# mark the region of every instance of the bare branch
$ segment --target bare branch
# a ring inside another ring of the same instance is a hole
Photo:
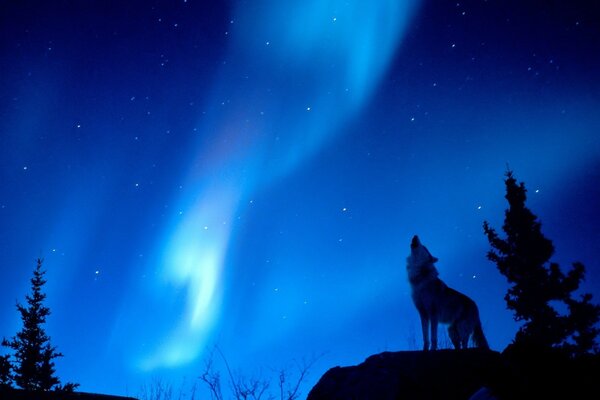
[[[323,355],[318,356],[314,356],[309,360],[304,359],[300,362],[296,360],[295,362],[298,373],[298,376],[295,382],[296,383],[285,385],[289,375],[285,369],[281,369],[279,375],[280,400],[296,400],[300,395],[299,388],[307,376],[310,369]]]
[[[221,388],[220,373],[214,370],[214,353],[217,352],[220,356],[225,366],[229,380],[230,390],[235,400],[273,400],[277,399],[284,400],[295,400],[299,398],[300,394],[300,387],[305,380],[310,369],[322,355],[317,357],[313,357],[307,362],[304,358],[301,362],[295,361],[295,368],[297,371],[297,377],[294,381],[290,381],[290,377],[296,374],[290,374],[288,369],[283,368],[278,371],[278,379],[279,397],[275,396],[269,391],[270,385],[270,380],[262,378],[262,373],[257,376],[248,377],[239,372],[234,372],[224,354],[218,346],[215,345],[209,356],[205,362],[205,367],[200,379],[207,385],[210,392],[212,400],[224,400]]]
[[[214,349],[208,357],[205,362],[205,367],[203,372],[199,378],[207,385],[211,395],[211,400],[223,400],[222,391],[221,392],[220,373],[213,370],[213,359]]]

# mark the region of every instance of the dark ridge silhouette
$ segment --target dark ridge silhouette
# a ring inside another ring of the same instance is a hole
[[[493,399],[500,400],[600,398],[600,387],[597,382],[600,365],[600,355],[590,355],[574,359],[567,357],[562,352],[547,351],[519,360],[519,355],[508,352],[501,353],[484,349],[471,348],[459,350],[385,352],[370,357],[357,366],[335,367],[326,372],[309,393],[307,400],[385,400],[412,399],[443,400]],[[486,395],[481,397],[472,397],[485,387]]]
[[[377,399],[381,400],[412,399],[456,399],[466,400],[483,386],[493,386],[497,377],[505,376],[507,372],[500,353],[484,349],[472,349],[458,350],[416,351],[386,352],[369,357],[362,363],[356,366],[333,368],[326,372],[309,394],[307,400]]]
[[[130,397],[115,396],[89,393],[78,392],[66,393],[68,392],[41,391],[27,391],[15,389],[7,389],[5,390],[0,390],[0,399],[5,400],[137,400],[136,398]]]

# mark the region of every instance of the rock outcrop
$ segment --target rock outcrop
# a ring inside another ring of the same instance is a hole
[[[510,346],[502,353],[481,349],[387,352],[372,356],[357,366],[333,368],[326,372],[310,392],[307,400],[401,400],[406,399],[443,400],[477,400],[584,399],[600,399],[600,353],[572,357],[557,349],[520,349]]]
[[[467,349],[465,350],[443,350],[427,352],[419,351],[386,352],[372,356],[357,366],[343,367],[335,367],[325,373],[309,394],[307,400],[334,400],[363,399],[376,400],[424,399],[467,400],[484,386],[495,386],[497,378],[504,376],[506,372],[501,354],[490,350]]]

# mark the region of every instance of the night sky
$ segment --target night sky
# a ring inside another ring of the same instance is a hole
[[[442,280],[476,300],[491,348],[502,351],[518,328],[503,300],[507,283],[485,256],[489,247],[481,226],[485,219],[499,230],[506,206],[503,178],[508,164],[528,189],[528,205],[541,220],[543,232],[556,244],[555,260],[565,268],[577,260],[588,268],[584,288],[600,300],[600,6],[591,1],[426,1],[274,1],[153,0],[144,1],[1,1],[0,11],[0,337],[12,337],[21,326],[14,300],[23,301],[37,257],[45,258],[47,305],[53,310],[45,329],[65,357],[56,361],[61,380],[80,382],[82,391],[136,395],[141,385],[157,377],[179,384],[184,377],[192,382],[201,372],[207,349],[217,344],[233,367],[249,374],[293,365],[294,361],[323,354],[311,371],[303,395],[330,366],[358,364],[374,352],[421,349],[420,323],[410,297],[405,267],[412,235],[417,234],[436,258]]]

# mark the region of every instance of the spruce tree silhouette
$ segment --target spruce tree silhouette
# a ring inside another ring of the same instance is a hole
[[[54,359],[63,356],[57,352],[55,347],[50,344],[50,340],[43,327],[47,317],[50,313],[50,309],[42,304],[47,296],[42,292],[42,288],[46,281],[44,277],[45,272],[42,268],[42,260],[38,258],[31,282],[31,293],[26,296],[27,306],[17,303],[17,308],[21,315],[23,327],[11,340],[4,339],[1,345],[13,349],[12,378],[17,386],[25,390],[34,391],[62,390],[63,388],[60,384],[60,380],[56,377]]]
[[[509,204],[502,229],[507,237],[502,240],[486,220],[483,225],[484,231],[492,248],[487,254],[488,259],[495,263],[498,269],[507,279],[510,285],[505,297],[507,308],[513,311],[515,320],[523,322],[513,342],[514,347],[525,349],[546,349],[553,348],[563,350],[571,356],[598,352],[597,336],[599,332],[597,326],[600,316],[600,306],[591,303],[592,295],[585,293],[577,299],[572,297],[584,278],[585,269],[583,264],[576,262],[565,276],[558,264],[549,261],[555,250],[552,242],[542,234],[540,221],[526,206],[526,189],[524,183],[518,183],[509,169],[506,174],[506,198]],[[564,310],[561,314],[553,305],[558,305]]]

